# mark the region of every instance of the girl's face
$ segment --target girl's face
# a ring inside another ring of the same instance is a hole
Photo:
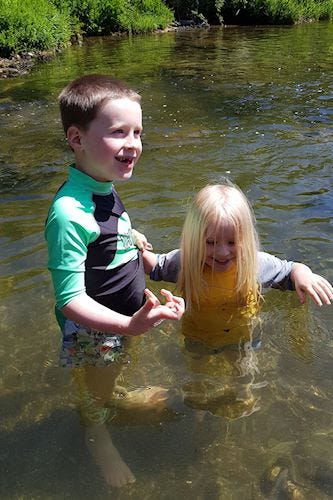
[[[216,272],[224,272],[230,269],[232,265],[236,262],[235,231],[234,226],[230,223],[226,222],[226,223],[213,226],[208,228],[206,236],[206,257],[205,264],[210,267]]]

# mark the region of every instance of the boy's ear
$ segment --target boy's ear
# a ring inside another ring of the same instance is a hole
[[[70,147],[74,150],[82,149],[80,148],[82,147],[81,140],[81,133],[80,129],[76,126],[72,125],[68,128],[67,133],[67,140]]]

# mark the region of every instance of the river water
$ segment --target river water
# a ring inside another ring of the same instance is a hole
[[[110,425],[117,446],[137,477],[136,483],[119,491],[106,486],[85,447],[68,371],[56,367],[60,337],[53,314],[53,297],[46,262],[43,226],[52,196],[65,177],[66,166],[72,159],[61,130],[56,99],[63,86],[76,76],[90,72],[110,73],[138,88],[143,97],[144,127],[144,152],[131,182],[117,186],[134,226],[148,236],[157,252],[176,248],[188,200],[198,189],[227,175],[243,189],[254,206],[263,249],[291,260],[300,260],[333,281],[332,260],[333,199],[332,195],[333,97],[333,24],[315,24],[295,27],[216,28],[124,38],[90,39],[81,47],[71,47],[52,61],[36,67],[30,75],[0,82],[1,275],[0,422],[1,478],[0,495],[2,499],[118,498],[151,499],[198,499],[333,498],[333,384],[332,306],[300,305],[294,292],[268,291],[261,314],[262,345],[246,361],[250,373],[236,372],[222,356],[217,361],[223,397],[201,417],[193,406],[176,400],[161,414],[116,414]],[[123,376],[123,385],[130,387],[161,385],[176,394],[192,376],[185,361],[179,326],[165,322],[136,342],[133,359]],[[158,284],[148,282],[149,286],[158,293]]]

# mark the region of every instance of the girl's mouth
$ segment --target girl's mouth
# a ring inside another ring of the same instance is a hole
[[[227,259],[223,260],[214,259],[214,260],[217,264],[224,265],[230,262],[231,259]]]

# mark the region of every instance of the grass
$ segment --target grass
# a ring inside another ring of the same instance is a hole
[[[41,51],[58,48],[68,43],[71,36],[72,30],[71,23],[67,15],[58,11],[54,5],[46,0],[0,0],[0,56],[7,57],[14,53],[20,53],[33,50]]]
[[[0,56],[5,57],[30,51],[49,51],[58,49],[69,43],[72,36],[77,34],[90,35],[106,35],[116,32],[134,33],[147,32],[166,27],[172,23],[175,11],[180,19],[187,15],[206,16],[209,22],[216,23],[220,22],[242,24],[293,24],[306,21],[333,20],[333,0],[174,0],[95,0],[0,0]]]

